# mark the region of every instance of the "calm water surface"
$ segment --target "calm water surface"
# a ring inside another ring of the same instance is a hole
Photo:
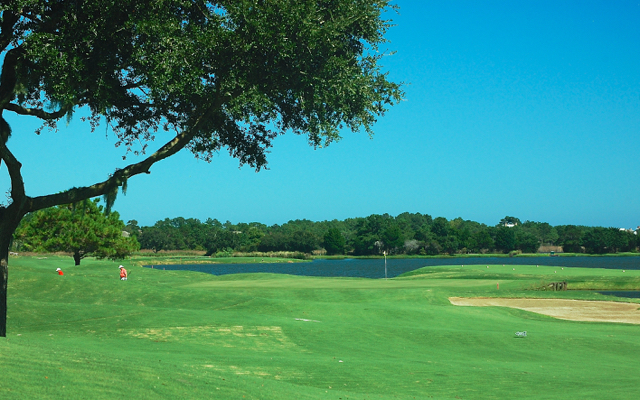
[[[340,277],[357,277],[378,279],[385,277],[385,259],[346,259],[344,260],[316,260],[305,263],[270,263],[234,264],[165,265],[158,267],[168,270],[186,270],[203,272],[218,275],[241,273],[276,273],[307,276]],[[387,277],[392,278],[423,267],[443,265],[480,265],[484,264],[529,265],[543,265],[565,267],[605,268],[635,270],[640,269],[640,257],[556,257],[542,256],[540,257],[512,258],[495,257],[424,259],[387,259]]]
[[[635,290],[632,290],[628,291],[598,291],[598,293],[605,295],[628,298],[640,298],[640,291]]]

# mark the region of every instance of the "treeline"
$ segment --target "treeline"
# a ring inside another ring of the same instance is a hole
[[[637,251],[639,241],[635,232],[616,228],[593,227],[569,225],[552,226],[546,222],[521,221],[514,217],[505,217],[495,227],[459,218],[451,220],[441,217],[433,218],[429,215],[417,213],[404,213],[395,217],[385,214],[352,219],[315,222],[304,220],[290,221],[284,224],[268,226],[258,222],[234,224],[211,219],[202,222],[197,219],[173,218],[156,222],[153,226],[139,227],[136,221],[130,221],[125,229],[132,235],[136,236],[142,248],[156,251],[167,250],[203,250],[209,255],[224,255],[236,252],[265,252],[286,251],[310,253],[365,255],[396,254],[419,255],[444,255],[488,253],[508,253],[512,252],[535,253],[543,246],[559,246],[565,252],[598,254]]]

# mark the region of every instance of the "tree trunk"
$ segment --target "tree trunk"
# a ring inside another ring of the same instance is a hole
[[[8,268],[9,248],[13,234],[17,226],[17,223],[13,222],[14,219],[10,217],[7,209],[0,209],[0,337],[6,337],[7,300],[8,276]]]
[[[0,337],[6,337],[6,332],[7,309],[8,269],[9,249],[12,237],[24,214],[15,202],[6,207],[0,207]]]
[[[74,252],[73,256],[75,264],[75,266],[79,266],[81,261],[81,257],[79,252],[77,251],[75,252]]]
[[[10,239],[11,235],[7,235],[0,229],[0,280],[0,337],[6,337],[6,328],[7,306],[7,295],[8,273],[8,256]],[[8,238],[4,237],[8,236]]]

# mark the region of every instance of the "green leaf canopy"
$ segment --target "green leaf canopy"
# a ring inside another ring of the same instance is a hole
[[[26,251],[41,252],[64,252],[73,254],[76,265],[80,264],[81,259],[90,256],[94,256],[98,258],[121,259],[140,248],[136,238],[123,234],[125,226],[115,211],[106,216],[102,206],[98,205],[98,200],[93,200],[74,205],[64,205],[37,211],[27,219],[16,232],[16,239],[20,241],[22,246]]]

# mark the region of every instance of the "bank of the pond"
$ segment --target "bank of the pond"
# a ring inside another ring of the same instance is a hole
[[[274,273],[307,276],[342,277],[354,277],[378,279],[385,277],[385,259],[343,259],[341,260],[315,260],[311,262],[287,264],[266,262],[241,264],[201,264],[146,266],[163,268],[167,270],[186,270],[195,271],[218,275],[241,273]],[[633,270],[640,270],[640,256],[618,257],[613,256],[593,257],[545,257],[517,257],[513,258],[493,257],[437,258],[418,258],[402,259],[390,258],[386,260],[386,269],[387,277],[392,278],[423,267],[445,265],[480,265],[484,264],[527,265],[539,265],[567,267],[599,268]]]

